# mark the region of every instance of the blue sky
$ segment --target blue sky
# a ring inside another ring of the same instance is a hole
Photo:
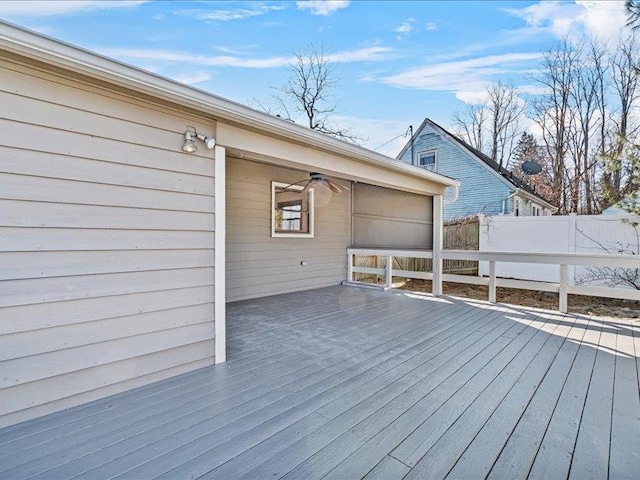
[[[339,110],[334,119],[340,126],[349,126],[366,138],[365,145],[373,149],[398,136],[378,150],[395,157],[406,140],[401,135],[410,124],[417,128],[426,116],[448,127],[455,110],[479,100],[487,83],[500,79],[516,83],[524,96],[538,88],[532,78],[543,52],[564,36],[580,41],[593,36],[606,41],[618,34],[625,20],[623,1],[466,1],[393,1],[285,1],[115,2],[78,1],[0,1],[0,18],[194,86],[241,103],[252,104],[254,98],[268,104],[276,87],[283,84],[292,52],[307,45],[323,43],[336,64]]]

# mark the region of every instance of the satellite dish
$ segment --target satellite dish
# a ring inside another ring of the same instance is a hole
[[[528,175],[535,175],[540,173],[542,169],[541,165],[536,162],[532,161],[526,161],[522,164],[521,168],[524,173]]]

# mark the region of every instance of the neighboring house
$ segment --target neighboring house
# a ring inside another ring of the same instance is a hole
[[[403,161],[433,172],[461,180],[457,201],[445,207],[445,221],[482,214],[487,215],[503,215],[526,216],[549,215],[558,210],[533,189],[489,157],[452,134],[431,120],[426,118],[414,135],[413,139],[402,149],[397,158]]]
[[[156,75],[0,21],[0,299],[0,427],[83,403],[226,360],[225,302],[340,284],[347,277],[347,247],[353,246],[429,248],[441,238],[441,207],[446,188],[458,182]],[[327,175],[343,190],[337,194],[320,184],[307,193],[300,192],[312,172]]]

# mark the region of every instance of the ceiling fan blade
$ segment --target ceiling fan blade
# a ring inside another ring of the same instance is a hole
[[[301,193],[301,195],[305,195],[313,186],[314,182],[315,184],[314,180],[309,180],[302,190]]]
[[[334,193],[338,194],[342,192],[342,190],[340,186],[330,180],[326,178],[324,180],[325,185]]]

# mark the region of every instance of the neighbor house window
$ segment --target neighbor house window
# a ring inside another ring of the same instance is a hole
[[[427,151],[418,153],[418,166],[427,170],[435,172],[437,168],[437,154],[436,150],[431,150]]]
[[[313,237],[314,205],[314,194],[313,189],[303,193],[303,187],[282,182],[272,182],[272,237],[286,237],[309,238]]]

